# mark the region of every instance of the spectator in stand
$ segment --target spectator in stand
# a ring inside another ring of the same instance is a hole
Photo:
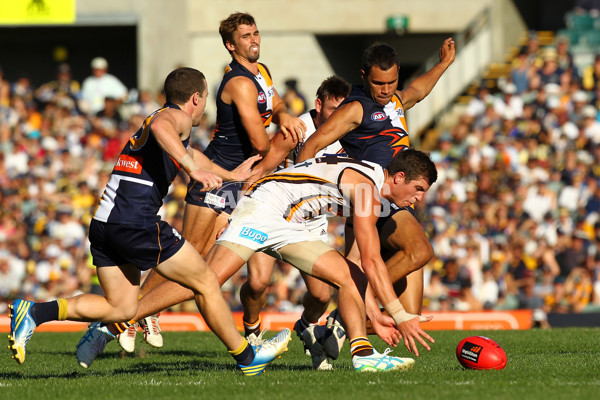
[[[57,102],[65,96],[69,97],[74,100],[78,99],[81,87],[79,82],[72,79],[71,70],[70,65],[63,63],[58,66],[57,73],[57,79],[44,84],[35,91],[35,98],[44,103],[52,101]]]
[[[0,66],[0,107],[4,107],[9,106],[10,100],[10,83],[6,80],[4,78],[4,71],[1,65]]]
[[[593,64],[585,68],[583,72],[583,86],[585,90],[591,91],[597,89],[600,85],[600,54],[596,54]]]
[[[286,88],[282,98],[286,106],[289,113],[293,116],[299,116],[307,111],[306,101],[304,96],[300,93],[297,87],[297,79],[287,79],[285,83]]]
[[[510,76],[511,82],[515,85],[517,94],[521,94],[528,90],[530,86],[530,78],[532,74],[532,68],[527,59],[527,54],[525,50],[521,50],[512,65]]]
[[[544,85],[551,83],[558,84],[560,83],[560,77],[564,71],[558,65],[558,55],[556,51],[553,47],[547,47],[544,52],[544,63],[542,68],[540,69],[539,74],[541,79],[541,83]]]
[[[96,57],[91,62],[92,75],[86,78],[82,84],[80,104],[80,108],[90,115],[94,115],[103,109],[105,105],[105,98],[110,97],[116,99],[119,104],[124,100],[127,94],[127,89],[123,83],[116,77],[108,72],[108,63],[106,59],[102,57]]]

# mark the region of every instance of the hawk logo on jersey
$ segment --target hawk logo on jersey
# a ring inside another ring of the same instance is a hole
[[[267,98],[264,92],[260,92],[258,95],[258,103],[263,104],[267,101]]]
[[[121,171],[126,172],[137,174],[141,174],[142,170],[142,164],[143,160],[142,157],[136,156],[132,156],[124,154],[121,154],[115,165],[114,169],[117,171]]]
[[[386,118],[387,120],[387,115],[383,112],[379,111],[375,112],[371,115],[371,120],[374,121],[384,121]]]
[[[238,236],[251,240],[260,244],[264,244],[267,239],[268,239],[268,235],[258,230],[247,227],[243,227],[241,232]]]

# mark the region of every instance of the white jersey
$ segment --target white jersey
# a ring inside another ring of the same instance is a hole
[[[327,156],[307,160],[261,179],[254,183],[244,195],[268,205],[273,215],[279,218],[283,217],[286,221],[296,223],[304,223],[318,218],[323,215],[346,215],[350,207],[349,201],[343,194],[340,186],[341,176],[346,169],[352,169],[367,177],[374,183],[376,190],[380,192],[384,179],[384,173],[382,167],[375,163],[334,156]],[[244,203],[242,199],[236,210]]]
[[[291,158],[286,158],[279,166],[277,170],[287,168],[296,163],[299,154],[305,142],[317,129],[314,123],[314,118],[316,115],[316,110],[313,109],[297,117],[304,122],[307,128],[304,141],[298,144],[290,154]],[[321,149],[315,156],[315,158],[322,157],[330,155],[345,156],[345,153],[339,141],[337,141]]]

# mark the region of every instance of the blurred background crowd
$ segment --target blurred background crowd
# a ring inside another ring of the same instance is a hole
[[[494,80],[482,80],[452,126],[431,130],[438,133],[419,144],[421,149],[429,151],[439,170],[439,179],[415,211],[434,245],[435,256],[425,268],[425,310],[446,310],[541,309],[547,312],[587,312],[600,310],[600,58],[600,53],[592,54],[590,65],[575,65],[571,51],[573,37],[564,32],[555,34],[551,43],[541,44],[537,32],[531,32],[511,61],[506,75]],[[100,292],[89,253],[87,226],[122,145],[149,114],[165,102],[162,94],[128,88],[109,72],[108,60],[98,57],[91,60],[91,75],[80,83],[72,79],[69,64],[58,65],[55,80],[34,87],[26,74],[9,83],[0,68],[0,313],[17,296],[39,301],[71,296],[79,292]],[[275,271],[268,294],[268,308],[280,311],[300,311],[304,285],[296,269],[281,263]],[[177,177],[160,213],[180,232],[187,175]],[[299,92],[293,78],[279,91],[292,113],[297,115],[312,107],[312,100]],[[205,115],[202,125],[194,130],[194,144],[201,150],[210,142],[215,115]],[[233,309],[239,309],[238,290],[246,275],[243,269],[222,287]],[[344,250],[343,220],[330,219],[330,239],[337,250]],[[599,10],[577,10],[595,19]]]

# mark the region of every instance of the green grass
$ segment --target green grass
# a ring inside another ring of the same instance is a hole
[[[124,354],[113,340],[88,371],[78,367],[75,357],[75,346],[83,333],[35,333],[28,346],[26,363],[20,365],[10,358],[10,352],[5,346],[0,360],[0,399],[155,399],[223,398],[230,399],[408,399],[520,399],[570,399],[600,399],[600,329],[566,328],[562,329],[519,331],[431,331],[436,341],[431,352],[423,351],[412,370],[403,372],[359,374],[352,371],[347,342],[340,358],[334,362],[335,371],[312,371],[310,359],[303,355],[301,343],[295,336],[283,358],[274,362],[261,377],[246,377],[234,368],[233,360],[213,334],[194,332],[164,332],[165,346],[161,349],[153,349],[139,339],[135,355]],[[505,349],[508,357],[507,367],[500,371],[464,370],[455,358],[455,347],[463,337],[479,334],[493,338]],[[381,352],[385,348],[384,343],[374,338],[375,347]],[[391,355],[408,356],[406,350],[398,348]]]

